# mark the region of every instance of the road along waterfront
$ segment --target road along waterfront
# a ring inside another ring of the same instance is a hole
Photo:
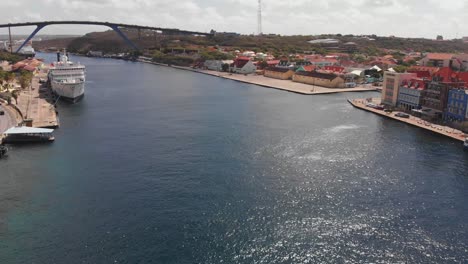
[[[74,105],[58,102],[62,126],[54,132],[58,140],[53,144],[14,147],[6,160],[0,160],[0,255],[3,263],[256,263],[403,263],[463,263],[467,256],[468,240],[468,157],[458,142],[354,109],[345,99],[376,97],[376,92],[307,96],[270,89],[260,89],[256,86],[206,75],[147,64],[116,60],[75,57],[72,61],[79,61],[87,67],[87,91],[82,101]]]
[[[295,82],[291,80],[282,80],[266,77],[262,75],[252,74],[237,74],[207,70],[200,69],[196,69],[189,67],[175,66],[171,66],[146,60],[138,60],[141,62],[183,70],[200,73],[245,83],[257,85],[263,87],[276,89],[306,95],[334,94],[338,93],[361,92],[377,91],[379,89],[370,85],[362,85],[352,88],[329,88],[313,85]]]
[[[434,133],[454,139],[460,141],[464,142],[467,136],[464,132],[455,129],[447,126],[443,126],[431,123],[420,118],[415,117],[410,115],[409,118],[405,118],[394,116],[399,111],[388,112],[388,113],[383,110],[375,109],[365,105],[369,102],[365,99],[354,99],[352,100],[347,100],[350,104],[357,108],[370,112],[392,119],[421,128]],[[380,105],[380,98],[371,98],[376,105]]]

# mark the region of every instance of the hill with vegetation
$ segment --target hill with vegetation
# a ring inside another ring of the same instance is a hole
[[[248,35],[216,34],[212,37],[181,36],[156,34],[146,31],[124,30],[125,34],[142,49],[155,50],[178,48],[199,49],[209,46],[220,46],[235,49],[268,52],[276,54],[312,52],[323,54],[327,53],[327,49],[323,46],[310,44],[308,41],[316,39],[331,38],[336,39],[342,43],[353,42],[357,44],[357,49],[354,53],[360,53],[372,56],[387,54],[388,50],[426,52],[468,53],[468,44],[459,39],[444,41],[418,38],[381,37],[376,35],[366,36],[343,35],[295,36],[267,35],[260,36]],[[90,50],[112,53],[125,52],[131,49],[113,30],[102,32],[93,32],[80,37],[49,40],[34,43],[35,47],[42,49],[46,47],[68,48],[71,52],[86,53]]]

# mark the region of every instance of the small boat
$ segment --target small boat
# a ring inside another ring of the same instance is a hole
[[[8,151],[8,148],[6,146],[0,145],[0,158],[4,157]]]
[[[36,128],[24,126],[18,127],[13,127],[4,132],[5,136],[3,142],[6,143],[21,143],[42,142],[50,142],[55,140],[54,136],[52,135],[53,129]]]
[[[468,151],[468,137],[467,137],[464,142],[464,150]]]

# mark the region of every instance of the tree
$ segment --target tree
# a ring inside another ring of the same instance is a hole
[[[4,81],[6,82],[7,88],[8,90],[10,86],[10,84],[15,78],[15,74],[12,72],[7,72],[4,77]]]
[[[22,89],[24,89],[30,86],[32,81],[33,74],[31,72],[27,71],[22,71],[20,72],[19,81],[20,85]]]
[[[408,67],[407,67],[403,65],[398,65],[392,68],[394,69],[394,70],[399,73],[403,73],[406,72],[406,71]]]
[[[18,101],[19,92],[18,90],[14,90],[11,94],[11,95],[15,100],[16,104],[18,104],[18,103],[17,99]]]

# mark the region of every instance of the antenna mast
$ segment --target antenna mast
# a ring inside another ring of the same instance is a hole
[[[257,27],[258,25],[257,31],[258,29],[258,35],[262,35],[262,11],[261,0],[258,0],[258,14],[257,21],[258,19],[258,23]]]

